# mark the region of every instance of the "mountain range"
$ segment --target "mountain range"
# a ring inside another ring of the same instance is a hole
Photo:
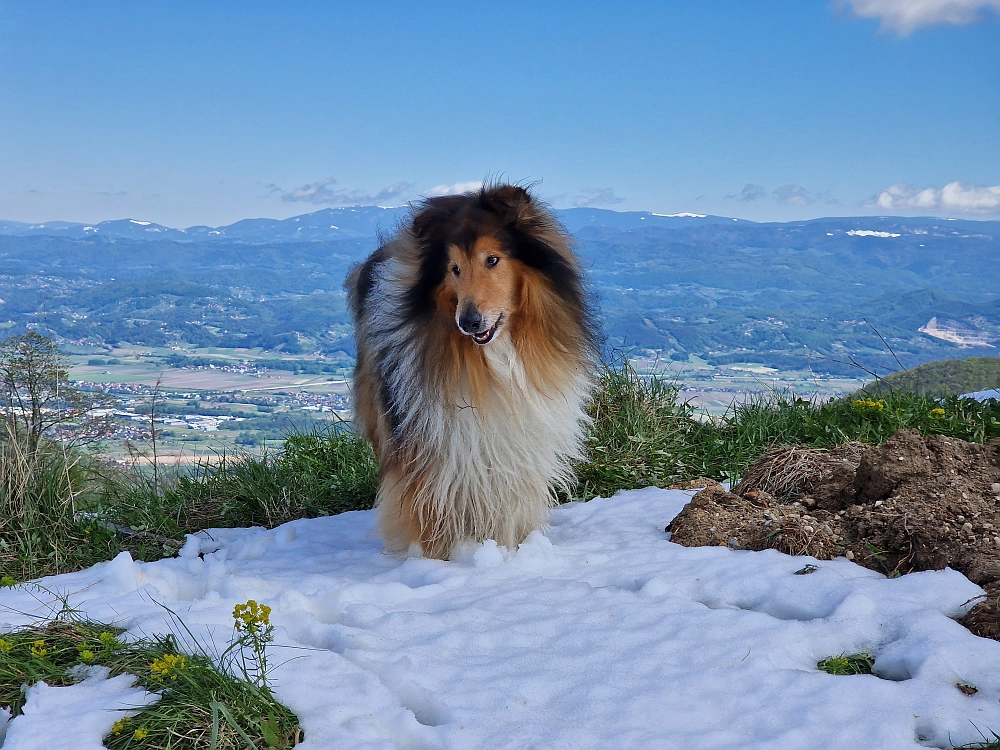
[[[833,372],[852,370],[851,359],[862,360],[882,371],[947,357],[995,356],[1000,342],[1000,223],[932,218],[856,217],[764,224],[725,217],[577,208],[558,211],[559,218],[573,234],[602,311],[609,345],[648,349],[679,360],[697,356],[714,363],[760,362],[785,369],[806,367]],[[348,268],[376,247],[378,232],[392,231],[407,208],[333,208],[283,220],[249,219],[223,227],[174,229],[131,219],[94,224],[0,222],[0,327],[11,332],[43,325],[65,341],[96,345],[125,341],[152,346],[186,342],[201,346],[256,347],[288,353],[354,351],[341,284]]]
[[[105,239],[166,240],[181,242],[243,242],[247,243],[319,241],[373,237],[380,231],[392,230],[408,213],[409,207],[356,206],[343,208],[330,208],[282,220],[264,218],[241,220],[229,225],[216,227],[196,226],[185,228],[171,228],[145,220],[125,219],[107,221],[91,224],[56,221],[33,224],[0,220],[0,234],[15,236],[49,236],[76,239],[100,237]],[[620,229],[633,229],[650,226],[675,228],[695,224],[716,224],[738,220],[721,217],[684,213],[668,215],[649,212],[621,212],[591,208],[574,208],[557,211],[560,219],[572,233],[593,225]]]

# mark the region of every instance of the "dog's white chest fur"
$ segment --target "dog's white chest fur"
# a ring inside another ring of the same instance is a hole
[[[581,456],[582,432],[587,419],[584,407],[589,382],[583,377],[567,379],[568,389],[544,395],[532,384],[510,338],[504,333],[483,349],[495,381],[489,403],[475,404],[465,389],[460,388],[454,401],[436,403],[433,408],[438,418],[424,423],[429,429],[423,441],[427,453],[424,467],[431,474],[426,499],[458,525],[453,531],[455,538],[491,538],[506,546],[515,546],[530,530],[543,525],[554,487],[568,485],[572,479],[571,462]]]

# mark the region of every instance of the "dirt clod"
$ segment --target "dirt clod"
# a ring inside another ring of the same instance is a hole
[[[757,490],[765,490],[784,502],[802,498],[805,505],[825,510],[835,510],[848,504],[854,497],[853,481],[865,447],[859,443],[850,443],[830,451],[786,446],[776,448],[764,455],[748,472],[734,489],[735,493],[742,496]]]
[[[751,550],[771,548],[790,554],[807,554],[822,560],[842,556],[891,576],[922,570],[952,567],[986,589],[988,597],[967,615],[962,622],[978,635],[1000,639],[1000,502],[994,487],[1000,483],[1000,439],[981,445],[936,435],[924,436],[914,429],[896,432],[885,444],[866,448],[854,444],[828,452],[789,446],[772,450],[758,461],[731,493],[716,484],[698,493],[668,527],[673,541],[688,546],[718,545]]]

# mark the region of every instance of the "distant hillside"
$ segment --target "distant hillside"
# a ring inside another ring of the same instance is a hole
[[[932,362],[918,366],[909,370],[896,372],[882,379],[881,383],[868,385],[863,390],[869,393],[877,393],[881,389],[899,389],[941,397],[953,395],[958,395],[1000,387],[1000,357],[976,357],[961,360],[953,359]]]
[[[242,220],[226,226],[196,226],[185,228],[171,228],[148,221],[124,219],[88,224],[56,221],[33,224],[0,220],[0,235],[24,237],[58,237],[72,239],[167,241],[189,243],[245,243],[249,244],[328,241],[376,237],[379,232],[390,232],[409,215],[409,207],[354,206],[339,208],[328,208],[282,220],[263,218]],[[594,208],[573,208],[557,211],[560,220],[572,233],[588,227],[604,227],[627,230],[649,227],[676,228],[697,225],[727,224],[737,220],[731,218],[687,213],[665,215],[649,212],[623,212]]]
[[[946,359],[995,356],[1000,340],[1000,223],[892,217],[835,218],[780,224],[760,224],[716,217],[573,209],[558,213],[574,235],[590,286],[599,298],[608,345],[682,361],[695,357],[714,365],[757,363],[780,369],[854,376],[865,370],[881,375],[905,367]],[[291,354],[354,352],[342,282],[349,267],[377,247],[376,228],[390,229],[401,209],[328,209],[288,220],[249,220],[218,229],[171,230],[132,220],[113,222],[75,239],[86,225],[0,225],[0,326],[6,335],[39,326],[71,345],[96,346],[127,343],[157,347],[190,344],[200,347],[255,348]]]
[[[0,219],[0,236],[117,240],[168,241],[179,243],[232,243],[251,244],[317,242],[377,237],[379,233],[391,232],[409,215],[410,207],[351,206],[324,209],[284,219],[257,218],[241,220],[229,225],[172,228],[150,221],[126,218],[89,224],[74,222],[54,221],[32,224]],[[724,236],[733,239],[741,233],[756,238],[760,229],[764,237],[785,231],[785,239],[815,235],[823,239],[844,233],[867,244],[872,240],[900,240],[896,247],[906,245],[910,239],[914,247],[925,247],[924,238],[935,237],[987,238],[1000,232],[1000,222],[948,219],[929,217],[835,217],[796,222],[763,224],[736,218],[688,213],[663,214],[645,211],[621,212],[602,208],[583,207],[555,210],[560,222],[573,234],[594,230],[612,230],[622,232],[649,230],[709,229],[708,236]],[[916,258],[911,269],[919,272],[940,263],[929,250],[929,257]]]

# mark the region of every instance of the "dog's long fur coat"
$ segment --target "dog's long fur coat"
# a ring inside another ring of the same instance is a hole
[[[357,356],[353,387],[355,423],[372,444],[379,460],[378,527],[392,551],[446,558],[460,541],[493,539],[511,549],[544,523],[554,490],[572,482],[571,462],[580,458],[587,403],[593,385],[597,352],[597,331],[577,260],[566,235],[549,210],[520,186],[492,185],[472,193],[430,199],[419,205],[399,233],[351,271],[345,286],[356,328]]]

